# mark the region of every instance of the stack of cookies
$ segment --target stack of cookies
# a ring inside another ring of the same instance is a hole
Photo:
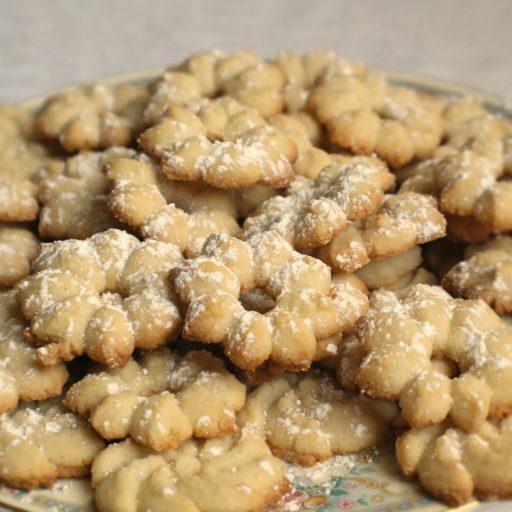
[[[350,454],[396,439],[396,457],[404,477],[417,477],[430,494],[450,504],[463,504],[473,495],[486,498],[512,496],[512,325],[507,315],[512,313],[512,216],[512,121],[489,112],[477,100],[440,97],[391,84],[380,73],[328,51],[284,52],[267,61],[246,50],[227,55],[217,52],[196,53],[147,84],[86,85],[52,96],[35,113],[14,107],[0,108],[0,482],[22,489],[52,486],[57,478],[89,475],[99,512],[137,511],[261,512],[290,489],[283,460],[308,467],[338,454]]]

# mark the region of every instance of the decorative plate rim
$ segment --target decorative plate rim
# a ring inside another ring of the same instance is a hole
[[[429,90],[436,93],[458,96],[472,96],[482,101],[493,110],[503,112],[512,117],[512,106],[509,106],[502,96],[472,86],[444,80],[427,75],[393,68],[381,67],[371,67],[381,73],[393,82]],[[128,72],[104,75],[82,83],[100,83],[113,85],[128,82],[140,82],[152,79],[163,73],[168,68],[162,67],[153,67]],[[68,86],[52,90],[16,103],[22,107],[33,109],[37,108],[49,97],[55,94],[68,91],[82,84],[76,83]]]

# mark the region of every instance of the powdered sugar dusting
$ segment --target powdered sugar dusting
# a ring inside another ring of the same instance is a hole
[[[295,243],[307,224],[308,231],[315,232],[315,226],[330,226],[334,223],[339,227],[331,233],[329,240],[324,239],[316,245],[325,244],[346,226],[345,219],[354,220],[364,217],[376,208],[382,198],[383,190],[391,185],[393,180],[388,171],[380,165],[360,162],[356,159],[351,163],[326,166],[314,181],[303,178],[299,179],[288,189],[286,197],[272,197],[257,208],[256,212],[245,221],[243,237],[248,238],[264,231],[274,230],[291,242]]]

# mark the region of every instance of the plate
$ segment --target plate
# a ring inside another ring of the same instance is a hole
[[[413,510],[420,512],[446,512],[450,510],[461,510],[475,511],[479,504],[475,501],[457,509],[451,509],[424,494],[417,482],[408,482],[401,477],[395,459],[392,446],[388,446],[383,449],[371,450],[348,456],[339,456],[311,468],[301,468],[289,464],[287,475],[293,483],[293,489],[277,504],[269,508],[267,512],[304,512],[308,511],[331,512],[343,510],[353,512],[395,512]],[[0,502],[11,507],[4,510],[21,510],[29,512],[96,512],[92,500],[92,492],[86,480],[61,480],[50,490],[40,490],[29,492],[11,489],[0,485]]]
[[[425,512],[469,511],[478,512],[512,510],[512,501],[480,504],[477,500],[454,510],[424,494],[416,480],[409,482],[401,478],[393,453],[393,446],[382,449],[364,452],[351,456],[337,456],[331,461],[307,470],[288,465],[288,474],[295,486],[278,504],[270,508],[267,512],[305,512],[311,510],[319,512],[331,512],[343,510],[354,512],[400,512],[410,510]],[[52,489],[27,492],[0,486],[0,512],[16,510],[30,512],[95,512],[91,488],[86,480],[60,480]],[[454,84],[408,72],[378,68],[393,84],[407,86],[420,90],[451,97],[470,96],[482,101],[489,110],[512,118],[512,111],[501,98],[470,87]],[[165,68],[156,68],[102,78],[95,81],[111,84],[148,82],[163,72]],[[51,93],[22,102],[23,107],[37,109]]]
[[[411,87],[418,90],[430,92],[437,95],[443,95],[451,97],[464,96],[470,96],[483,102],[487,109],[494,113],[500,113],[512,118],[512,106],[506,103],[504,99],[499,96],[469,86],[447,82],[438,79],[415,73],[387,68],[371,67],[377,71],[382,73],[395,85]],[[150,68],[143,70],[107,76],[93,80],[97,82],[113,85],[124,83],[146,83],[163,73],[166,68]],[[19,104],[26,108],[38,108],[50,95],[74,88],[72,86],[56,91],[51,91],[43,95],[32,98]]]

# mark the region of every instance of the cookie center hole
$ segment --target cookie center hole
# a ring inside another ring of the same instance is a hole
[[[265,313],[275,308],[275,303],[274,299],[263,290],[259,288],[255,288],[249,292],[240,296],[240,301],[244,308],[248,311],[255,311],[261,313]]]

